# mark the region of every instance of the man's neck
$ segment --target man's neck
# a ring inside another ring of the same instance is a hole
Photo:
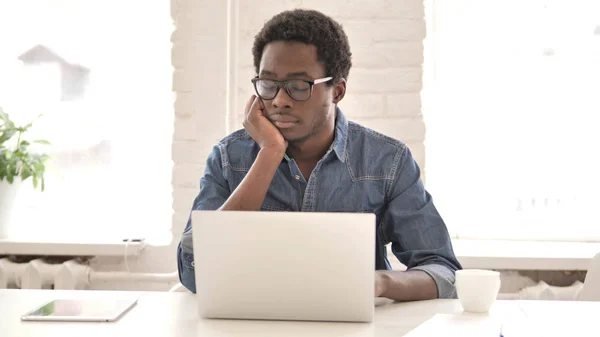
[[[290,143],[287,150],[289,156],[298,162],[318,162],[325,154],[329,149],[335,137],[335,122],[332,126],[326,126],[327,130],[321,130],[321,132],[312,136],[304,141],[299,143]]]

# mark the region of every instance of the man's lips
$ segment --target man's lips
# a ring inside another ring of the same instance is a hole
[[[271,115],[270,118],[273,122],[290,122],[295,123],[293,122],[298,122],[298,119],[294,118],[290,116],[284,115],[274,114],[276,115]]]
[[[297,122],[279,121],[274,121],[273,124],[279,128],[283,129],[290,128],[296,125],[297,123]]]
[[[299,122],[298,121],[298,120],[292,117],[284,115],[275,114],[275,115],[270,116],[270,118],[274,125],[278,127],[279,128],[288,128],[292,127]]]

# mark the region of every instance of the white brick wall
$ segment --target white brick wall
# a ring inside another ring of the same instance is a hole
[[[251,49],[254,37],[265,21],[280,11],[299,7],[317,9],[331,16],[342,24],[349,38],[353,55],[353,67],[350,73],[346,98],[340,105],[350,119],[408,143],[417,161],[424,167],[424,151],[425,127],[422,119],[420,94],[422,87],[423,40],[425,36],[424,7],[422,0],[328,0],[244,0],[232,1],[233,6],[228,14],[227,1],[172,0],[172,14],[176,28],[173,37],[173,89],[177,96],[175,107],[176,116],[173,148],[174,220],[174,239],[177,240],[198,187],[206,156],[216,141],[227,133],[240,128],[245,103],[253,91],[250,80],[254,76]]]
[[[172,36],[172,64],[175,69],[173,77],[173,90],[176,95],[175,108],[175,128],[173,138],[173,194],[174,198],[173,239],[171,247],[148,247],[135,265],[136,270],[148,272],[169,272],[175,269],[174,247],[186,222],[192,201],[198,192],[198,182],[203,171],[205,158],[216,141],[229,131],[242,127],[239,118],[243,111],[243,103],[252,92],[249,80],[255,73],[252,67],[251,48],[253,38],[265,20],[280,11],[298,6],[320,10],[338,20],[346,29],[354,56],[347,95],[341,106],[350,118],[389,135],[406,141],[423,169],[425,129],[421,113],[421,101],[423,48],[422,43],[425,34],[424,11],[422,0],[229,0],[236,5],[228,11],[226,0],[171,0],[171,13],[176,29]],[[101,261],[95,265],[104,270],[114,270],[116,262]],[[113,288],[139,290],[141,285],[121,284]],[[503,280],[503,286],[515,280]],[[227,39],[229,27],[234,29],[229,32],[231,40]],[[231,111],[227,111],[228,104],[232,106]],[[142,287],[151,290],[151,285]],[[228,15],[232,20],[227,24]]]
[[[211,148],[226,133],[227,69],[228,27],[227,22],[228,14],[227,1],[203,0],[171,0],[171,13],[175,26],[172,38],[173,91],[176,95],[175,105],[175,119],[172,154],[174,163],[173,176],[173,207],[174,211],[173,222],[174,241],[178,241],[181,232],[186,223],[181,220],[186,218],[194,196],[197,192],[199,179],[203,170],[205,159]]]

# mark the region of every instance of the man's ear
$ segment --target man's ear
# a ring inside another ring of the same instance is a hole
[[[346,90],[346,81],[343,77],[334,85],[333,90],[333,104],[337,104],[344,98]]]

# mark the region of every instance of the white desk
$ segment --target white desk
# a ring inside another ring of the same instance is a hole
[[[437,313],[459,314],[462,310],[457,300],[437,300],[407,303],[388,303],[376,307],[375,320],[373,324],[363,323],[276,322],[267,321],[217,320],[205,320],[198,318],[195,297],[188,293],[151,292],[147,293],[125,292],[25,290],[0,290],[0,336],[7,337],[59,336],[61,337],[80,336],[175,336],[180,337],[213,336],[392,336],[402,336]],[[140,298],[138,304],[118,321],[113,323],[30,322],[20,322],[20,316],[42,302],[56,296],[85,298],[100,296],[135,296]],[[523,319],[527,316],[551,310],[559,310],[556,314],[562,321],[579,316],[582,311],[591,314],[600,312],[600,303],[530,302],[498,301],[490,314],[503,320]]]

